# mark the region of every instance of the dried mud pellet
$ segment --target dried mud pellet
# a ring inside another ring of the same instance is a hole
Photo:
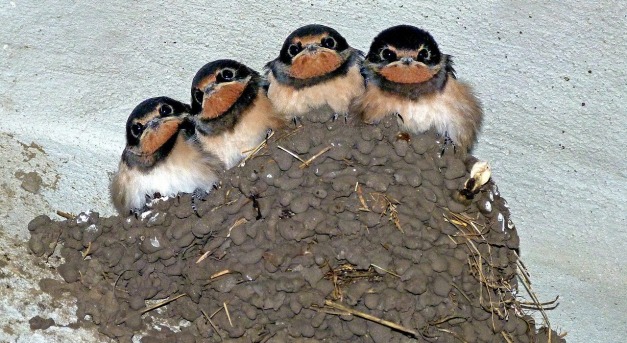
[[[383,139],[384,135],[382,131],[379,127],[373,126],[371,126],[361,131],[361,135],[362,139],[368,141],[372,140],[379,141]]]
[[[310,199],[308,199],[312,196],[308,194],[303,194],[305,195],[298,196],[291,200],[289,205],[292,212],[296,214],[302,213],[306,211],[309,207],[310,205]]]
[[[288,153],[286,152],[282,154],[276,154],[272,157],[276,163],[281,171],[286,171],[290,169],[295,158]]]
[[[65,263],[60,266],[57,269],[62,278],[68,283],[72,283],[77,281],[80,277],[79,271],[76,267],[76,266],[66,263]]]
[[[360,336],[365,336],[368,332],[367,323],[366,325],[366,320],[362,319],[355,319],[357,320],[352,320],[348,322],[346,322],[346,327],[349,331],[355,335]]]
[[[482,308],[479,308],[475,307],[477,308],[473,308],[472,314],[475,319],[479,321],[483,321],[486,320],[491,317],[491,313]],[[479,335],[484,336],[486,335],[481,335],[481,334]]]
[[[430,184],[434,186],[438,186],[438,187],[431,187],[432,190],[437,189],[444,183],[444,180],[440,171],[436,170],[426,170],[421,172],[422,176],[424,180],[429,182]]]
[[[369,321],[367,322],[368,332],[374,343],[388,343],[391,341],[392,333],[391,329],[386,326],[376,323]]]
[[[370,165],[371,157],[370,155],[364,154],[361,153],[357,151],[353,151],[352,154],[353,160],[357,161],[355,162],[361,165]]]
[[[392,178],[388,175],[376,174],[366,174],[364,182],[366,186],[373,189],[377,192],[383,193],[387,191],[388,187],[392,182]]]
[[[419,154],[423,154],[427,152],[433,146],[433,142],[430,138],[430,137],[422,135],[413,135],[411,141],[411,146],[416,153]]]
[[[277,180],[276,184],[281,190],[285,191],[289,191],[294,189],[298,189],[302,182],[302,179],[293,178],[289,178],[289,177],[285,175],[283,176],[282,176]]]
[[[357,150],[361,153],[366,155],[371,153],[375,146],[375,141],[362,140],[357,142]]]
[[[402,157],[406,155],[408,151],[409,147],[409,143],[407,141],[403,140],[397,140],[393,143],[394,149],[397,155]]]
[[[238,281],[236,277],[232,275],[228,274],[220,277],[216,279],[210,284],[212,289],[213,289],[218,292],[223,293],[227,293],[229,292],[237,285]]]
[[[39,215],[31,220],[28,224],[28,230],[32,232],[40,229],[44,229],[51,225],[52,224],[52,220],[46,215]]]
[[[234,227],[230,232],[230,238],[233,242],[234,244],[239,246],[245,242],[247,238],[247,236],[245,228],[241,227]],[[248,254],[244,255],[247,256]]]
[[[440,275],[436,275],[433,281],[433,290],[435,294],[441,297],[448,297],[452,287],[451,284],[450,280],[448,280]]]
[[[448,159],[446,160],[447,164],[447,168],[444,177],[449,180],[456,179],[465,176],[466,172],[466,167],[463,161],[462,161],[458,159]]]

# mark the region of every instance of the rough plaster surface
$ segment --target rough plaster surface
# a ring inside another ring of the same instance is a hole
[[[0,226],[3,241],[26,239],[26,222],[35,215],[60,209],[74,213],[94,208],[106,216],[114,211],[109,204],[107,186],[124,144],[123,126],[130,110],[144,98],[165,95],[188,101],[191,78],[201,65],[216,58],[236,58],[258,69],[277,54],[284,37],[299,25],[317,22],[335,27],[356,47],[366,50],[375,34],[389,26],[406,22],[430,29],[444,52],[454,55],[459,77],[472,83],[485,106],[486,121],[474,154],[493,163],[493,175],[508,201],[521,236],[522,257],[531,272],[540,299],[548,300],[560,294],[560,306],[549,314],[554,326],[567,332],[569,342],[619,342],[627,333],[627,283],[625,253],[627,210],[627,163],[624,158],[627,145],[627,80],[626,2],[588,1],[570,4],[555,2],[480,1],[471,6],[461,1],[417,3],[402,1],[358,1],[348,5],[323,2],[242,1],[219,6],[205,2],[166,3],[161,1],[131,2],[117,0],[100,3],[55,2],[13,1],[0,3],[0,161]],[[15,322],[9,339],[50,337],[48,330],[30,334],[27,324]],[[25,254],[24,248],[12,248],[17,254]],[[30,312],[20,311],[26,320]]]

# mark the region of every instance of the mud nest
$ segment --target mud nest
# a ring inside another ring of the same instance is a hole
[[[433,132],[413,136],[400,132],[394,117],[374,126],[314,118],[275,134],[242,165],[224,173],[220,186],[198,203],[195,214],[190,195],[151,202],[148,210],[138,216],[101,218],[94,211],[60,222],[41,215],[29,223],[31,251],[39,256],[49,256],[57,251],[65,260],[57,269],[66,283],[45,279],[39,282],[43,290],[53,293],[69,291],[78,299],[78,326],[96,325],[101,333],[123,342],[137,341],[141,331],[141,342],[286,342],[290,341],[367,342],[526,342],[547,341],[547,330],[539,329],[518,298],[519,239],[506,204],[491,180],[467,207],[453,200],[451,192],[462,187],[474,158],[463,159],[450,147],[445,147]],[[561,339],[553,332],[553,343]]]

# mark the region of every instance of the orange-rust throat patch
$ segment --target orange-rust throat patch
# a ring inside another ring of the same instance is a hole
[[[207,119],[212,119],[218,117],[223,114],[239,99],[246,87],[245,83],[236,82],[221,87],[209,96],[205,96],[200,117]]]
[[[143,136],[140,143],[141,155],[152,155],[160,148],[173,136],[177,134],[181,120],[169,120],[161,123],[159,125],[156,129],[152,130],[146,131]]]
[[[305,53],[295,58],[292,63],[290,70],[290,75],[295,78],[301,79],[305,79],[322,76],[335,70],[340,67],[343,61],[339,54],[333,51],[318,50],[314,55]]]
[[[380,74],[388,80],[393,82],[406,84],[417,83],[421,83],[430,80],[434,76],[436,72],[431,70],[427,67],[422,65],[414,65],[408,66],[396,64],[392,64],[381,69]]]

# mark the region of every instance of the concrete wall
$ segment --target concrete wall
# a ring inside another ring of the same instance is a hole
[[[459,77],[473,84],[485,106],[486,120],[475,154],[491,163],[502,194],[507,198],[522,239],[522,256],[532,275],[535,289],[543,301],[560,294],[560,306],[549,314],[554,326],[568,332],[569,342],[617,342],[626,334],[627,286],[625,251],[627,214],[626,111],[627,81],[626,2],[594,1],[571,3],[552,1],[478,1],[475,6],[465,2],[358,1],[346,6],[337,1],[242,1],[220,6],[204,1],[198,3],[157,1],[133,2],[117,0],[87,4],[71,1],[50,2],[13,0],[0,3],[0,224],[1,231],[19,238],[27,238],[26,221],[39,213],[51,213],[57,209],[74,212],[91,209],[111,215],[107,186],[124,144],[124,123],[133,106],[147,97],[166,95],[188,101],[192,75],[206,62],[219,58],[236,58],[257,69],[276,56],[286,34],[304,23],[324,23],[338,29],[353,46],[366,50],[375,34],[389,26],[407,22],[430,30],[444,52],[454,56]]]

